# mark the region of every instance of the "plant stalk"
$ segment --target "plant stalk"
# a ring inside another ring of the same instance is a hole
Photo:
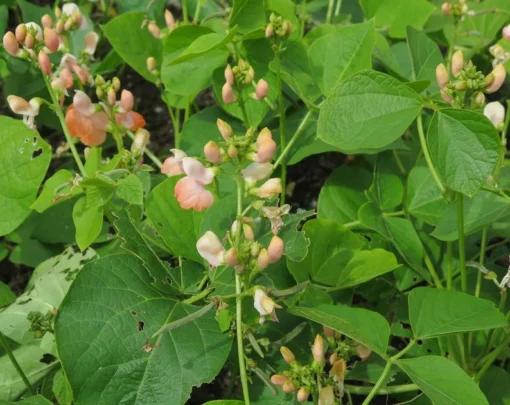
[[[277,163],[281,164],[281,177],[282,191],[280,203],[281,205],[285,205],[286,195],[287,173],[287,165],[286,161],[285,156],[283,152],[286,148],[285,127],[285,108],[283,94],[283,89],[281,75],[281,50],[277,49],[275,52],[275,59],[277,82],[278,103],[279,113],[279,121],[280,143],[280,149],[282,152],[279,158]]]
[[[2,346],[6,352],[11,362],[20,376],[31,395],[35,395],[37,394],[35,390],[32,386],[30,382],[17,361],[11,349],[10,348],[7,340],[3,333],[0,332],[0,342]]]
[[[453,271],[453,244],[451,241],[447,241],[447,289],[450,290],[452,289]]]
[[[458,232],[459,254],[460,265],[461,281],[461,288],[462,292],[467,292],[467,273],[466,268],[465,245],[464,222],[463,197],[462,193],[457,193],[457,210]]]

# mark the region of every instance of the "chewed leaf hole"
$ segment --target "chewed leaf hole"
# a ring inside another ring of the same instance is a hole
[[[33,145],[35,146],[37,143],[38,142],[38,138],[37,137],[33,137]]]
[[[26,138],[24,142],[27,143],[29,142],[29,138]]]
[[[133,314],[131,315],[137,315],[137,312],[135,311],[130,312]]]
[[[402,329],[411,329],[411,327],[409,323],[404,322],[400,322],[402,327],[404,328]]]
[[[144,322],[142,321],[138,321],[137,327],[138,331],[143,331],[144,327]]]
[[[50,364],[56,361],[56,357],[51,354],[47,353],[45,353],[40,360],[41,363]]]
[[[34,159],[41,155],[43,152],[42,148],[37,148],[39,149],[34,150],[32,154],[32,159]]]

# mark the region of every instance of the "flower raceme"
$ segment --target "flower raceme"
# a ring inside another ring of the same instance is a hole
[[[211,168],[207,168],[200,162],[196,159],[185,156],[182,160],[182,168],[187,177],[179,179],[175,186],[174,194],[180,206],[186,210],[192,209],[199,212],[208,208],[213,204],[214,200],[213,194],[209,191],[205,189],[205,186],[211,184],[215,175],[215,171]]]

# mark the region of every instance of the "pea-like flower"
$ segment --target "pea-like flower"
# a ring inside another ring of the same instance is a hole
[[[274,322],[278,322],[277,316],[274,310],[282,307],[277,304],[270,298],[267,295],[261,288],[256,288],[254,296],[254,305],[255,309],[259,312],[260,316],[259,323],[264,324],[266,316],[270,315]]]
[[[225,250],[223,245],[217,236],[212,231],[207,231],[197,242],[196,246],[199,254],[203,258],[212,266],[215,267],[219,266],[225,263]]]
[[[282,192],[281,178],[271,178],[265,182],[262,186],[257,189],[255,189],[254,193],[257,197],[265,199],[270,198],[276,196]]]
[[[187,176],[179,180],[175,186],[174,194],[181,208],[187,210],[192,209],[198,212],[202,211],[208,208],[213,204],[214,200],[213,194],[209,191],[205,189],[205,186],[212,183],[215,173],[213,169],[207,168],[200,162],[193,158],[186,157],[182,159],[182,167]]]
[[[19,114],[23,116],[23,121],[30,129],[35,129],[34,119],[39,113],[41,102],[38,98],[33,98],[29,101],[17,96],[13,95],[7,97],[7,99],[9,106],[14,113]]]
[[[496,102],[491,102],[486,105],[484,109],[484,114],[494,125],[497,128],[504,122],[505,118],[505,109],[503,105],[499,102],[495,101]]]
[[[270,176],[273,171],[273,165],[270,163],[252,163],[245,168],[242,172],[242,176],[247,182],[254,183],[261,180],[265,179]]]
[[[170,149],[174,156],[169,157],[164,161],[161,169],[161,173],[165,174],[169,177],[184,174],[183,166],[182,161],[184,158],[188,156],[185,152],[179,149]]]
[[[324,386],[326,387],[322,387],[319,393],[319,402],[318,400],[319,405],[334,405],[335,403],[335,398],[334,391],[332,386]]]

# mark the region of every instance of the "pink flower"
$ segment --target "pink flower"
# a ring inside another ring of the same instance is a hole
[[[256,145],[257,143],[257,152],[253,155],[253,160],[258,163],[265,163],[269,162],[272,158],[276,150],[277,146],[275,142],[272,138],[272,134],[268,128],[262,129],[257,138]]]
[[[29,101],[17,96],[12,95],[7,97],[7,99],[9,106],[14,113],[19,114],[23,116],[23,121],[30,129],[35,129],[34,119],[39,113],[40,106],[41,102],[36,98],[34,98]]]
[[[51,28],[44,28],[44,37],[45,45],[51,53],[58,51],[60,45],[60,41],[59,37],[55,31]]]
[[[97,45],[99,38],[98,34],[93,31],[92,31],[88,33],[87,33],[84,40],[85,44],[85,48],[84,49],[85,53],[92,55],[95,53]]]
[[[14,34],[12,32],[8,31],[3,37],[3,45],[7,52],[12,56],[17,56],[19,49],[19,45]]]
[[[41,71],[44,75],[49,76],[52,74],[52,67],[51,62],[47,54],[41,50],[39,53],[38,57],[38,61]]]
[[[134,103],[134,99],[133,95],[130,91],[126,90],[123,90],[121,94],[120,105],[120,106],[124,112],[128,112],[132,110]]]
[[[243,170],[242,171],[242,175],[244,179],[248,182],[253,183],[264,179],[270,176],[273,171],[273,165],[270,163],[252,163]]]
[[[268,83],[263,79],[260,79],[257,84],[255,93],[257,101],[258,100],[262,100],[267,97],[269,89]]]
[[[231,104],[235,102],[235,97],[231,86],[227,81],[222,88],[222,99],[225,104]]]
[[[493,78],[493,80],[488,85],[486,91],[486,93],[490,94],[495,92],[500,89],[506,78],[506,71],[503,65],[500,64],[495,67],[492,72]]]
[[[281,179],[279,178],[273,178],[266,181],[262,186],[255,190],[255,195],[260,198],[264,199],[274,197],[282,192]]]
[[[254,296],[254,305],[255,309],[259,312],[260,316],[259,324],[264,324],[266,316],[271,316],[274,322],[279,322],[276,316],[275,309],[281,308],[281,306],[277,305],[272,299],[268,297],[266,293],[262,289],[256,288]]]
[[[201,257],[205,259],[212,267],[217,267],[225,263],[225,250],[222,243],[214,233],[208,230],[197,242],[196,246],[199,253]]]
[[[182,161],[188,155],[180,149],[171,149],[171,151],[174,155],[173,157],[169,157],[165,160],[161,169],[161,173],[165,174],[169,177],[175,176],[177,175],[184,174],[183,166]]]
[[[174,194],[180,206],[186,210],[192,209],[199,212],[208,208],[214,203],[214,198],[211,192],[205,189],[205,185],[211,184],[214,178],[215,174],[213,170],[204,166],[201,162],[193,158],[186,157],[182,159],[183,169],[187,176],[179,180],[175,186]]]
[[[268,247],[268,253],[270,261],[270,263],[274,263],[278,261],[282,256],[284,251],[284,243],[282,239],[277,236],[273,236]]]

